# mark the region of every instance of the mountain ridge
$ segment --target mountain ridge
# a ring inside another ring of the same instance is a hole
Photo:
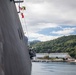
[[[30,45],[30,47],[33,47],[36,52],[39,53],[45,53],[49,52],[50,53],[54,53],[58,52],[59,53],[63,53],[61,52],[66,53],[66,52],[69,53],[72,57],[76,58],[76,35],[70,35],[68,36],[63,36],[56,39],[44,42],[38,42],[34,44]]]

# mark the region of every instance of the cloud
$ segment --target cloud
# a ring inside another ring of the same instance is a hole
[[[61,35],[69,35],[75,31],[76,29],[76,28],[64,28],[63,30],[55,31],[51,32],[54,34]]]
[[[60,27],[65,25],[66,27],[66,25],[69,26],[75,26],[76,24],[76,19],[74,18],[76,18],[75,14],[76,16],[75,12],[76,12],[74,8],[75,4],[74,5],[73,7],[73,3],[72,6],[71,4],[72,2],[69,1],[68,3],[68,0],[61,0],[63,1],[59,0],[46,0],[48,1],[44,0],[33,0],[29,1],[31,0],[26,0],[25,4],[26,6],[26,11],[24,11],[25,15],[25,21],[24,23],[21,19],[23,26],[24,32],[31,33],[29,32],[36,33],[43,30],[43,29],[50,28],[55,28]],[[73,8],[74,9],[70,9],[72,8]]]
[[[24,34],[28,36],[30,40],[31,41],[35,40],[46,41],[52,40],[58,38],[60,36],[50,36],[49,34],[49,36],[37,33],[35,33],[29,32],[29,37],[28,35],[28,34]]]
[[[76,13],[76,8],[75,10],[76,4],[75,6],[76,3],[70,0],[71,1],[67,0],[46,0],[48,1],[44,0],[45,1],[41,0],[37,1],[39,0],[37,0],[34,1],[37,2],[39,3],[32,3],[35,2],[32,0],[30,2],[26,2],[26,8],[27,6],[26,14],[26,18],[29,18],[31,23],[36,22],[37,23],[42,22],[46,22],[60,24],[69,24],[67,25],[72,24],[76,24],[76,19],[75,15],[76,17],[75,11]]]
[[[27,28],[29,32],[38,32],[44,30],[42,29],[50,28],[54,28],[61,27],[59,25],[52,23],[40,23],[35,26],[33,25],[28,26],[30,25],[25,26],[27,25],[24,25],[23,28],[26,33],[26,28]]]
[[[49,36],[47,36],[43,34],[39,34],[38,32],[44,30],[42,29],[51,28],[55,28],[59,27],[62,28],[64,26],[76,26],[76,0],[24,0],[26,1],[22,4],[20,5],[22,6],[26,6],[26,11],[21,11],[24,13],[25,17],[24,21],[21,17],[21,15],[19,15],[20,17],[20,19],[22,23],[24,32],[28,33],[30,34],[30,38],[39,39],[43,40],[42,39],[41,36],[45,37],[44,38],[44,40],[46,36],[47,39],[46,40],[51,39],[52,39],[52,37],[56,37],[58,36],[53,36],[52,34],[64,35],[68,35],[74,32],[75,29],[71,28],[64,29],[57,31],[56,30],[52,32],[51,37],[49,34]]]

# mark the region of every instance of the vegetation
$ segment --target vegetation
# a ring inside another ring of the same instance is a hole
[[[76,58],[76,35],[71,35],[69,36],[65,36],[58,38],[57,39],[44,42],[37,42],[33,44],[33,41],[32,44],[31,43],[30,47],[33,47],[36,52],[39,53],[54,53],[58,52],[59,53],[64,52],[62,53],[68,52],[72,57]]]
[[[44,56],[44,59],[49,59],[49,56],[47,55],[48,56]]]

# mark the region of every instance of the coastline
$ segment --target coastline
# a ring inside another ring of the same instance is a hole
[[[42,59],[44,60],[40,59],[35,59],[37,60],[32,60],[32,62],[69,62],[76,63],[76,59],[74,60],[60,60],[58,59],[54,60]]]

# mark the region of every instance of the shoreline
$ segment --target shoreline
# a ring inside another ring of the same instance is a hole
[[[70,61],[68,60],[63,61],[65,60],[47,60],[35,59],[37,60],[32,60],[32,62],[69,62],[76,63],[76,60],[71,61],[70,59]]]

